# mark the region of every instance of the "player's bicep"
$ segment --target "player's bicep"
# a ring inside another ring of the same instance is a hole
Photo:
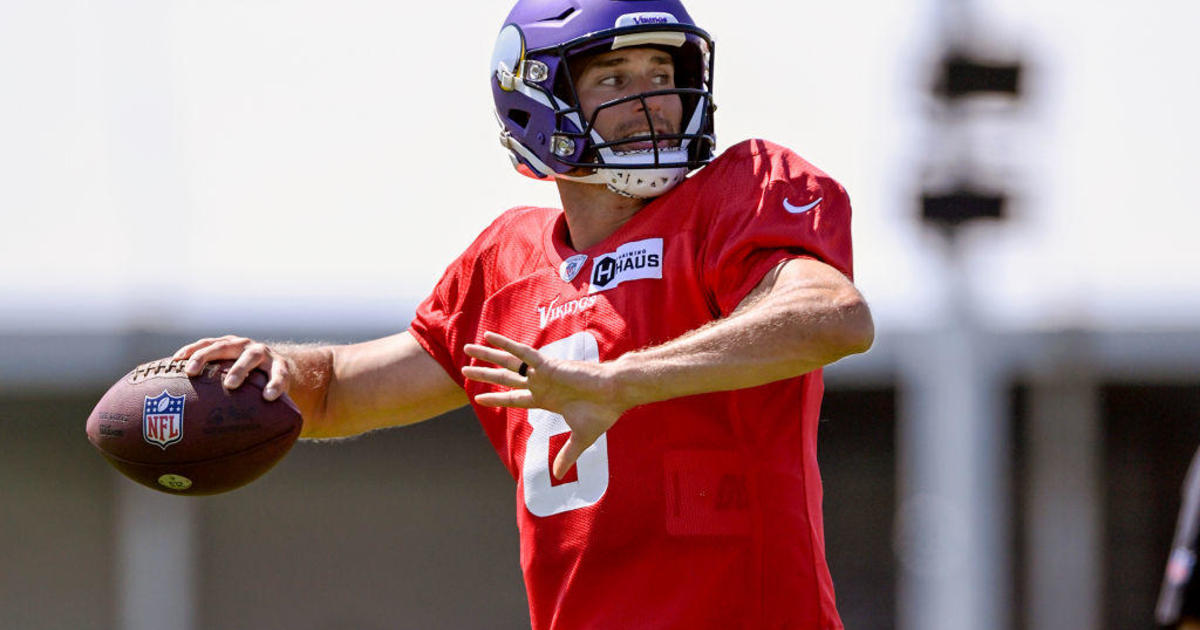
[[[768,272],[738,305],[734,313],[757,308],[769,309],[784,314],[788,318],[802,323],[807,345],[826,349],[821,353],[839,357],[847,354],[863,352],[870,347],[874,337],[874,323],[866,301],[850,279],[835,267],[825,262],[807,257],[799,257],[782,261]]]
[[[376,340],[337,348],[333,358],[333,374],[326,401],[323,427],[315,427],[313,432],[306,431],[307,437],[330,437],[355,434],[374,429],[409,424],[428,419],[467,404],[466,394],[447,374],[440,364],[407,331]]]
[[[830,265],[821,261],[806,257],[797,257],[782,260],[768,270],[739,302],[733,313],[737,313],[753,306],[769,296],[779,297],[795,291],[830,292],[856,291],[852,283],[847,277]]]

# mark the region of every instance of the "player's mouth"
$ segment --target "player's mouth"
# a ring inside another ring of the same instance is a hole
[[[648,140],[642,140],[617,144],[612,147],[616,153],[623,154],[652,153],[657,145],[658,150],[667,150],[678,147],[680,143],[678,139],[665,139],[656,141]],[[638,132],[625,137],[645,137],[650,135],[649,132]]]

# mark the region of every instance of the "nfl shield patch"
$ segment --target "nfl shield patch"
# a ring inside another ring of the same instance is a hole
[[[588,259],[587,254],[577,254],[566,259],[560,264],[559,271],[561,279],[565,282],[571,282],[578,274]]]
[[[172,396],[165,389],[161,395],[152,397],[146,395],[143,416],[143,436],[148,443],[155,444],[165,450],[170,445],[182,440],[182,425],[184,409],[185,396]]]

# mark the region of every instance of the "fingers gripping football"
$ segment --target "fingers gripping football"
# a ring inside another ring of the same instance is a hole
[[[190,376],[199,376],[207,363],[220,360],[235,360],[221,384],[228,389],[237,389],[253,369],[260,369],[268,374],[268,381],[263,390],[263,397],[268,400],[278,399],[288,390],[291,380],[291,370],[287,358],[274,350],[267,344],[244,337],[227,335],[222,337],[202,339],[182,347],[171,357],[176,360],[188,360],[184,371]]]

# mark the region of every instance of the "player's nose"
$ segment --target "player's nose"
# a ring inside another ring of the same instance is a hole
[[[664,87],[656,83],[652,77],[644,77],[638,81],[635,89],[635,93],[642,94],[659,90]],[[657,96],[653,96],[643,97],[635,101],[640,111],[643,107],[656,110],[661,108],[661,103],[666,97],[664,94]]]

